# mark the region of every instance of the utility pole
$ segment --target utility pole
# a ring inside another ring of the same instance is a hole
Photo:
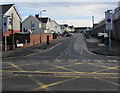
[[[94,32],[94,16],[92,16],[92,20],[93,30]]]
[[[45,11],[47,10],[44,10],[40,11],[40,15],[39,13],[40,17],[39,15],[40,20],[41,24],[40,22],[41,27],[41,31],[42,29],[42,19],[41,21],[42,16],[42,12],[47,12]],[[40,33],[40,43],[42,42],[41,38],[42,40],[42,35],[41,37],[42,34],[42,31]]]
[[[4,34],[4,50],[7,51],[7,38],[6,34],[8,30],[8,17],[11,17],[9,16],[3,15],[2,18],[2,38],[3,36],[3,32]]]
[[[13,24],[14,26],[13,22],[14,24],[13,17],[13,12],[11,15],[11,19],[12,23],[11,21],[12,25],[11,23],[12,28],[11,26],[12,34],[12,48],[14,51],[15,46],[14,48],[14,33]]]

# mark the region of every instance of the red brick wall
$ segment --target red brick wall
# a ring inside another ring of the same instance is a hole
[[[30,45],[34,45],[40,43],[40,34],[31,34],[30,37]]]
[[[31,34],[30,37],[30,45],[29,43],[30,46],[44,42],[48,41],[47,40],[47,35],[49,35],[49,39],[50,41],[53,40],[53,34],[48,34],[45,33],[41,34]],[[28,45],[27,44],[27,46],[28,46]]]
[[[41,34],[31,34],[30,37],[30,43],[25,42],[27,43],[23,45],[25,46],[23,47],[33,46],[31,45],[39,44],[43,42],[46,42],[47,40],[47,35],[49,35],[49,39],[50,41],[53,40],[53,34],[48,34],[45,33]],[[10,47],[12,46],[7,46],[8,48],[6,49],[10,50],[11,48]],[[2,47],[4,51],[4,46],[2,46]],[[40,38],[41,36],[41,40]],[[19,43],[19,40],[18,41]],[[1,43],[2,43],[2,42],[1,41]]]

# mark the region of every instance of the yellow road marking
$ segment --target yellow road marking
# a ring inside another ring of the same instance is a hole
[[[82,63],[76,62],[73,64],[84,64]]]
[[[55,66],[53,67],[64,69],[69,71],[76,72],[75,70],[70,69],[66,68],[63,66],[54,65],[46,63],[43,64],[47,64],[51,66]]]
[[[44,52],[40,52],[38,53],[43,53],[48,51],[56,47],[62,43],[58,43],[58,44],[48,49],[43,51]],[[26,57],[29,56],[39,54],[37,53],[32,53],[34,54],[26,55]],[[16,57],[8,57],[6,58],[1,58],[3,59],[14,58]]]
[[[10,72],[17,73],[15,72],[19,73],[23,72],[24,73],[29,73],[27,74],[31,73],[35,74],[33,73],[39,73],[37,74],[42,73],[46,73],[51,74],[49,73],[55,74],[53,73],[62,74],[87,74],[100,75],[119,75],[120,73],[103,73],[89,72],[54,72],[40,71],[25,71],[21,70],[23,71],[19,71],[15,70],[17,71],[13,70],[15,71],[9,70],[0,70],[2,72]]]
[[[119,67],[120,66],[112,67],[104,66],[95,64],[89,63],[88,64],[101,67],[111,69],[115,69]]]
[[[29,77],[31,80],[36,81],[34,82],[40,86],[45,86],[45,84],[41,82],[32,76],[29,76]],[[49,91],[50,91],[50,89],[46,87],[46,90]]]
[[[2,78],[0,78],[1,79],[3,80],[6,79],[18,76],[16,75],[12,75],[14,76],[9,76],[8,78],[8,76],[4,78],[3,79],[3,75]]]
[[[110,74],[111,75],[111,74],[115,74],[116,75],[117,74],[117,75],[120,74],[120,73],[96,73],[96,72],[79,72],[74,70],[75,70],[69,69],[62,66],[52,65],[52,66],[55,66],[56,68],[62,68],[62,69],[66,69],[73,72],[43,72],[43,71],[27,71],[27,72],[33,72],[33,73],[36,73],[37,72],[38,73],[39,72],[39,73],[59,73],[59,74],[74,74],[75,73],[75,74],[94,74],[95,75],[95,74],[98,74],[101,75],[104,74],[104,75]],[[18,68],[20,71],[12,71],[12,72],[26,72],[26,71],[23,71],[22,69],[15,65],[14,64],[10,64],[16,68]],[[120,78],[120,77],[97,77],[97,76],[89,76],[90,78]],[[74,77],[73,76],[63,76],[63,75],[60,75],[55,77],[73,77],[73,78],[81,78],[81,76],[77,76],[76,77],[74,76]],[[35,81],[37,85],[37,82],[39,82],[36,80]],[[109,69],[109,67],[105,66],[107,68]],[[28,76],[33,76],[33,75],[28,75]],[[82,76],[82,77],[85,77],[86,78],[86,76]],[[45,75],[41,75],[41,76],[45,76]],[[46,76],[50,76],[50,75],[46,75]],[[45,86],[41,84],[41,86]],[[48,65],[51,65],[51,64],[48,64]],[[21,70],[20,70],[21,69]],[[22,71],[21,70],[22,70]],[[87,77],[88,78],[88,77]],[[40,83],[39,83],[40,84]],[[56,83],[57,84],[57,83]],[[112,84],[112,83],[111,84]]]
[[[99,65],[91,63],[89,63],[87,64],[97,66],[105,68],[109,68],[111,67]]]
[[[58,44],[48,49],[43,51],[44,52],[31,53],[33,54],[26,55],[26,57],[29,56],[36,55],[37,54],[46,52],[53,49],[54,48],[60,45],[62,43],[58,43]]]
[[[55,69],[59,67],[52,67],[54,68],[42,69],[42,71]],[[67,65],[61,67],[68,67],[73,66],[78,64],[70,64],[72,65]]]
[[[118,66],[110,68],[99,70],[92,73],[104,72],[103,71],[114,69],[117,70],[119,69],[115,69],[119,67]]]
[[[40,63],[32,63],[30,64],[29,62],[29,64],[17,65],[17,66],[21,67],[22,66],[26,66],[36,64],[42,64]],[[2,67],[3,68],[9,68],[14,67],[13,64],[12,66]],[[9,62],[8,61],[8,63],[9,63]]]
[[[72,78],[70,79],[65,80],[58,82],[53,83],[46,85],[44,85],[33,90],[35,90],[35,91],[39,89],[44,88],[50,87],[56,85],[63,83],[68,82],[75,79],[76,78]]]
[[[32,74],[14,74],[17,76],[33,76],[46,77],[56,77],[69,78],[103,78],[116,79],[120,79],[120,77],[119,77],[113,76],[115,77],[111,76],[113,77],[107,76],[78,76],[64,75],[46,75]]]
[[[41,86],[45,85],[44,84],[32,76],[28,76],[30,79],[34,81],[37,85]],[[22,69],[18,66],[14,64],[9,62],[9,64],[10,64],[14,67],[21,71],[25,71]],[[46,88],[47,91],[51,90],[47,88]]]

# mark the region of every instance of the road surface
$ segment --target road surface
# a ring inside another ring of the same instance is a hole
[[[98,55],[90,52],[87,48],[85,40],[82,34],[77,34],[72,37],[68,37],[64,38],[64,41],[49,49],[39,53],[39,52],[31,54],[24,56],[18,56],[11,58],[7,58],[3,59],[3,72],[3,79],[2,77],[3,85],[3,91],[115,91],[119,91],[119,85],[120,87],[119,80],[119,75],[118,71],[120,70],[120,65],[119,67],[118,63],[120,59],[113,57]],[[38,49],[34,51],[41,51]]]

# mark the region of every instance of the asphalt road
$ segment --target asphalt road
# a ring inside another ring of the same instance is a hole
[[[120,59],[113,57],[94,54],[88,51],[85,41],[84,37],[80,34],[77,34],[72,37],[68,37],[64,38],[64,41],[51,48],[40,53],[39,52],[35,53],[24,56],[15,56],[17,57],[3,59],[2,65],[3,65],[2,71],[3,75],[2,82],[3,80],[2,87],[3,91],[55,91],[98,91],[113,91],[111,92],[119,91],[120,84],[119,81],[119,74],[120,67],[118,63],[119,61],[120,63]],[[39,51],[39,49],[35,50]]]

